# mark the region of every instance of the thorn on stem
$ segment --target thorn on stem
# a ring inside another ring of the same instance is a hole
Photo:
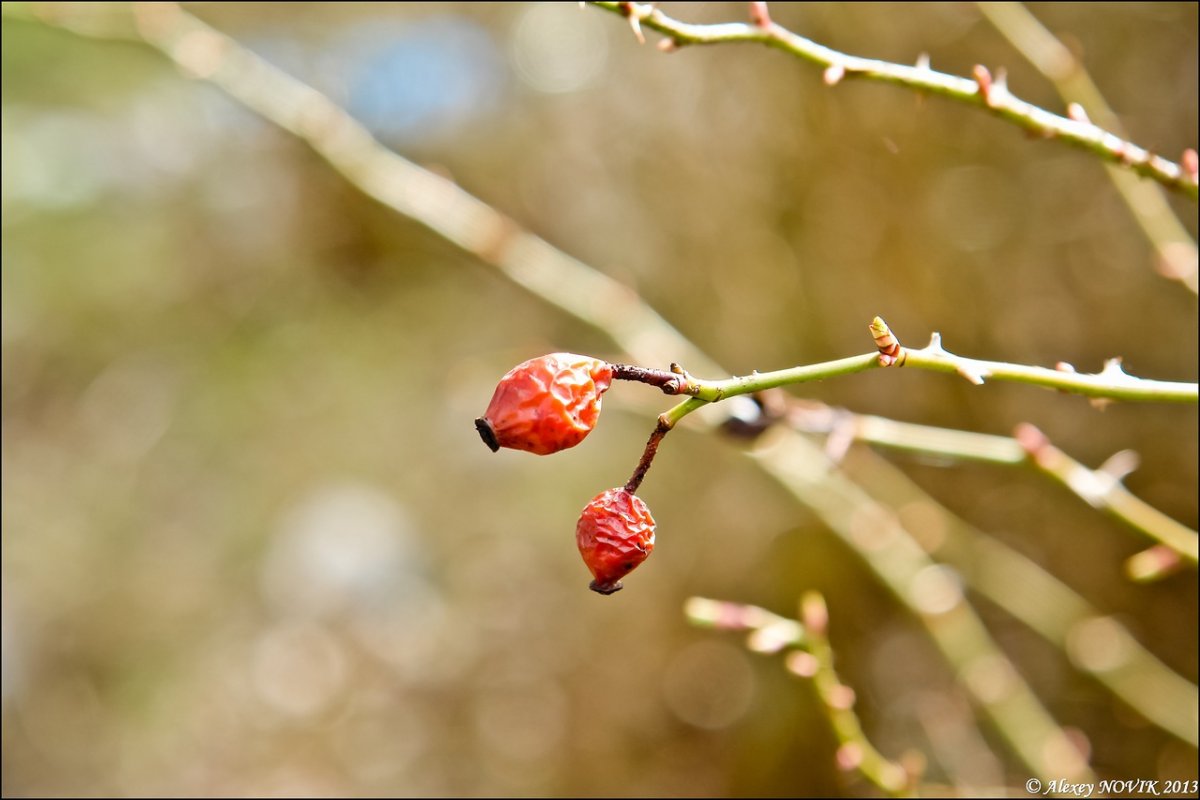
[[[829,705],[833,708],[839,710],[847,710],[852,709],[856,701],[856,694],[852,688],[843,684],[838,684],[830,689],[826,698]]]
[[[962,365],[958,365],[955,372],[974,385],[983,385],[985,382],[985,374],[978,370]]]
[[[1140,458],[1137,452],[1129,449],[1125,449],[1117,452],[1104,461],[1096,471],[1111,477],[1113,481],[1121,481],[1140,466]]]
[[[667,37],[662,39],[656,44],[656,48],[663,53],[672,53],[679,49],[680,45],[674,38]]]
[[[916,59],[916,67],[920,70],[930,70],[931,63],[930,56],[927,52],[921,52]]]
[[[786,666],[789,671],[798,676],[806,678],[811,678],[815,676],[819,670],[820,664],[816,657],[810,653],[803,651],[794,651],[789,653],[786,659]]]
[[[843,771],[851,771],[858,768],[861,764],[864,757],[863,748],[856,742],[846,742],[839,747],[835,757],[837,765]]]
[[[630,26],[639,44],[645,44],[645,37],[641,29],[640,22],[637,16],[631,14],[628,18]]]
[[[998,69],[994,78],[985,66],[978,64],[972,69],[979,88],[979,92],[988,107],[997,107],[1001,104],[1002,100],[1008,93],[1006,82],[1007,78],[1004,68]]]
[[[1112,380],[1128,379],[1132,376],[1125,372],[1122,366],[1122,357],[1115,357],[1106,360],[1099,376]]]
[[[1165,545],[1157,544],[1128,558],[1125,563],[1125,570],[1129,578],[1137,582],[1148,582],[1164,578],[1177,571],[1182,567],[1183,563],[1178,553]]]
[[[1181,160],[1183,170],[1187,177],[1194,183],[1200,182],[1200,157],[1195,149],[1189,148],[1184,150]]]
[[[1123,165],[1129,166],[1135,163],[1136,159],[1130,148],[1130,143],[1122,140],[1114,147],[1113,151]]]
[[[992,86],[992,78],[988,69],[981,64],[976,64],[973,68],[973,75],[978,85],[979,94],[983,96],[986,102]]]
[[[626,17],[637,41],[640,45],[645,43],[645,38],[640,25],[639,11],[632,2],[621,2],[619,5],[620,12]]]
[[[845,77],[846,71],[845,67],[840,64],[832,64],[823,72],[823,79],[825,84],[832,87],[836,85]]]
[[[1079,103],[1073,102],[1067,106],[1067,114],[1068,118],[1074,121],[1082,123],[1092,123],[1085,109]]]
[[[772,23],[766,2],[749,2],[749,12],[750,18],[755,26],[765,29],[769,27]]]

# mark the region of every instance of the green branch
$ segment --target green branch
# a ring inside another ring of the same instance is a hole
[[[832,442],[856,441],[902,451],[937,455],[951,458],[1017,466],[1028,465],[1053,478],[1090,505],[1103,511],[1157,542],[1148,555],[1140,553],[1126,561],[1126,573],[1139,582],[1156,579],[1184,562],[1195,568],[1200,558],[1197,533],[1139,498],[1120,482],[1136,465],[1136,455],[1126,450],[1116,454],[1097,469],[1090,469],[1053,445],[1042,432],[1027,423],[1017,427],[1015,438],[902,422],[872,415],[860,415],[847,411],[824,415],[828,421],[822,425],[804,424],[805,413],[787,416],[798,428],[807,432],[827,434]]]
[[[756,3],[755,24],[733,23],[702,25],[685,23],[667,15],[653,5],[628,2],[592,2],[594,6],[627,17],[640,40],[642,26],[667,36],[661,48],[669,51],[687,45],[751,42],[773,47],[824,68],[825,83],[834,85],[846,78],[859,77],[898,85],[979,107],[1042,138],[1056,138],[1174,189],[1195,200],[1199,193],[1196,173],[1103,129],[1087,120],[1059,116],[1018,98],[1008,91],[1003,69],[993,77],[982,64],[974,68],[974,80],[934,71],[924,62],[911,66],[848,55],[811,41],[772,22],[765,12],[765,4]]]
[[[672,374],[678,378],[665,387],[660,379],[651,379],[635,373],[617,374],[619,378],[651,383],[669,394],[687,394],[693,399],[667,411],[668,428],[701,406],[735,396],[756,393],[783,386],[827,379],[883,367],[910,367],[960,375],[975,385],[982,385],[987,379],[1022,383],[1086,396],[1098,401],[1133,401],[1179,403],[1196,403],[1200,394],[1197,383],[1174,382],[1143,379],[1128,374],[1120,367],[1120,359],[1110,359],[1099,374],[1079,374],[1069,365],[1061,362],[1055,369],[962,357],[943,349],[939,333],[934,333],[930,345],[919,350],[901,346],[883,320],[876,316],[869,326],[879,351],[836,360],[720,380],[698,379],[672,364]],[[655,375],[667,375],[651,370],[640,370]]]
[[[857,772],[889,797],[913,796],[917,776],[881,754],[869,740],[854,709],[855,695],[853,689],[843,683],[834,668],[834,653],[827,635],[828,613],[824,598],[817,592],[808,592],[801,601],[801,622],[780,616],[760,607],[698,597],[689,598],[685,606],[685,614],[694,625],[725,630],[748,631],[747,648],[755,652],[771,654],[790,648],[785,662],[790,673],[810,681],[821,703],[821,709],[838,741],[837,762],[840,768]]]
[[[1037,20],[1032,12],[1019,2],[978,2],[977,7],[999,32],[1040,72],[1054,85],[1072,117],[1089,119],[1120,137],[1127,136],[1118,116],[1109,105],[1078,57]],[[1156,252],[1160,274],[1181,282],[1194,293],[1200,292],[1200,275],[1198,271],[1197,247],[1192,237],[1173,211],[1164,192],[1154,184],[1144,184],[1133,174],[1113,164],[1107,164],[1107,171],[1119,195]]]

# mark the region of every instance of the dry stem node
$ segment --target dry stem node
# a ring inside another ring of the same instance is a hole
[[[656,427],[650,436],[645,447],[643,454],[637,466],[623,489],[630,494],[635,494],[645,477],[656,454],[659,445],[667,433],[674,427],[664,415],[659,417]]]
[[[640,382],[660,388],[666,395],[677,395],[684,392],[689,381],[687,373],[677,373],[674,369],[670,372],[632,365],[616,364],[611,364],[614,379]],[[678,366],[672,363],[673,368]]]

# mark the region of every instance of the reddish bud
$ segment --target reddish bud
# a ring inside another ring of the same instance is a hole
[[[595,358],[567,353],[554,353],[521,363],[504,376],[497,387],[485,414],[476,420],[476,426],[484,442],[494,451],[505,447],[546,455],[578,445],[594,427],[601,409],[601,394],[609,388],[613,375],[612,366]]]
[[[584,509],[577,524],[577,544],[584,561],[595,578],[590,585],[591,589],[602,594],[612,594],[622,588],[621,578],[643,562],[653,550],[655,537],[655,523],[646,505],[641,499],[622,488],[613,488],[595,497]]]

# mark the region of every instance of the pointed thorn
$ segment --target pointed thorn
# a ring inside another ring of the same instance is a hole
[[[766,2],[749,2],[749,13],[751,21],[758,27],[764,29],[769,27],[772,23]]]
[[[917,56],[916,65],[917,69],[924,70],[929,70],[931,62],[929,53],[923,52]]]
[[[846,73],[845,67],[839,64],[831,64],[824,72],[823,79],[825,84],[829,86],[835,86],[842,80]]]
[[[984,374],[976,370],[961,365],[956,368],[956,372],[969,382],[975,385],[983,385],[985,381]]]
[[[627,18],[634,35],[639,44],[645,44],[645,37],[642,31],[639,18],[634,14],[630,14]],[[616,592],[616,589],[611,590]]]
[[[1115,481],[1120,481],[1137,469],[1140,464],[1140,458],[1137,452],[1128,449],[1119,451],[1108,458],[1096,471],[1110,477]]]
[[[666,53],[670,53],[679,49],[679,46],[675,39],[671,38],[663,38],[658,42],[656,46],[659,51]]]
[[[1106,360],[1100,375],[1112,379],[1131,378],[1124,370],[1122,366],[1122,357],[1115,357]]]
[[[981,64],[976,64],[973,69],[973,75],[978,85],[978,91],[987,101],[992,85],[992,78],[990,73],[986,67]]]
[[[1200,157],[1195,149],[1189,148],[1184,151],[1181,159],[1184,172],[1191,180],[1194,184],[1200,180]]]
[[[1182,561],[1178,553],[1163,545],[1155,545],[1133,556],[1125,561],[1126,574],[1133,580],[1139,582],[1147,582],[1157,580],[1167,576],[1179,570],[1182,566]]]
[[[1071,102],[1067,108],[1067,114],[1068,118],[1074,121],[1082,123],[1090,123],[1091,121],[1085,109],[1079,103]]]

